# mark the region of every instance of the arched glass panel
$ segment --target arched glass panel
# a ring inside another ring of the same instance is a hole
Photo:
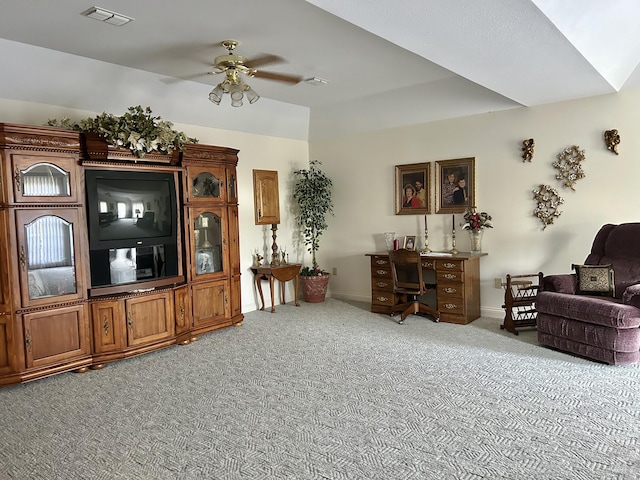
[[[222,244],[222,225],[221,218],[216,214],[209,212],[205,212],[195,218],[194,225],[194,240],[196,248],[196,273],[201,274],[222,271],[223,267]]]
[[[20,171],[21,178],[21,182],[23,186],[23,196],[51,196],[55,197],[64,196],[69,196],[71,191],[70,178],[69,172],[63,170],[55,165],[46,163],[40,163],[28,167],[24,170]]]
[[[38,218],[24,227],[26,241],[29,297],[32,299],[76,293],[76,280],[74,258],[73,225],[58,216],[48,215]]]
[[[192,191],[194,197],[201,197],[220,198],[221,194],[221,180],[216,177],[212,174],[207,172],[203,172],[196,176],[192,181],[193,186]]]

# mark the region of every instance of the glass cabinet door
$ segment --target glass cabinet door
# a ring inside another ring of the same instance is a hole
[[[68,203],[77,202],[76,181],[76,162],[75,157],[57,157],[45,158],[41,156],[21,155],[12,155],[14,168],[13,177],[13,191],[16,202],[35,203],[51,203],[51,201]]]
[[[204,167],[200,167],[188,166],[188,185],[190,200],[194,202],[224,202],[226,198],[225,179],[225,171],[223,167],[214,167],[210,166]]]
[[[48,212],[18,211],[16,215],[19,226],[19,249],[18,256],[22,295],[22,303],[25,307],[66,300],[83,298],[82,288],[79,284],[75,260],[78,249],[77,209],[62,209]]]
[[[192,219],[192,244],[194,248],[191,265],[193,277],[201,275],[212,274],[223,274],[228,269],[227,262],[226,227],[226,221],[222,210],[214,209],[206,209],[194,209]]]

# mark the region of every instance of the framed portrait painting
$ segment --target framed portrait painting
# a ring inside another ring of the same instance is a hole
[[[395,206],[397,215],[426,214],[431,213],[431,184],[430,180],[431,170],[431,162],[400,165],[395,166]]]
[[[463,213],[470,207],[475,206],[475,157],[439,161],[435,161],[436,177],[436,213]]]

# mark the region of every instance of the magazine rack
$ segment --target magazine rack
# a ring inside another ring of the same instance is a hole
[[[535,306],[535,300],[544,274],[540,272],[536,274],[506,275],[506,283],[501,283],[505,290],[505,302],[503,306],[505,310],[504,323],[499,327],[517,335],[518,334],[517,328],[526,327],[536,327],[537,313]]]

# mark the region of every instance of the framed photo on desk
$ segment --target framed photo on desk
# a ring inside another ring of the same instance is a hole
[[[416,242],[416,236],[406,236],[404,237],[404,241],[403,248],[404,248],[408,250],[415,250]]]

